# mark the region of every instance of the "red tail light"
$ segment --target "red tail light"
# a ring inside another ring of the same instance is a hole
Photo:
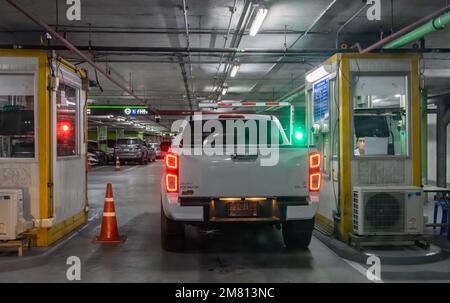
[[[165,179],[166,187],[167,192],[178,192],[178,176],[174,174],[166,173]]]
[[[178,169],[178,156],[174,154],[169,153],[165,155],[167,156],[166,157],[165,162],[167,170],[168,169]]]
[[[321,161],[320,160],[321,158],[319,153],[312,153],[311,155],[310,153],[309,168],[311,169],[320,168]]]
[[[321,184],[321,174],[320,169],[321,161],[321,157],[320,153],[316,152],[314,152],[309,154],[309,180],[308,185],[310,193],[311,192],[317,192],[320,190]]]
[[[309,190],[313,192],[316,192],[320,190],[321,184],[321,174],[319,173],[312,173],[314,174],[310,174],[309,179]]]
[[[165,155],[165,170],[166,168],[165,181],[166,191],[170,193],[177,193],[179,189],[179,156],[173,153],[169,152]]]

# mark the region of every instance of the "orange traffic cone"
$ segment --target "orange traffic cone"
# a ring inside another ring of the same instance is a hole
[[[118,155],[116,158],[115,169],[115,171],[120,171],[120,161]]]
[[[94,243],[121,243],[126,240],[126,236],[119,236],[116,217],[114,202],[111,183],[108,183],[106,188],[105,201],[103,213],[102,223],[100,236],[94,239]]]

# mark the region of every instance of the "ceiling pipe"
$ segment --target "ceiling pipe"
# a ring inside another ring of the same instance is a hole
[[[285,51],[282,56],[278,58],[276,63],[274,63],[264,75],[264,77],[266,77],[273,71],[278,69],[280,65],[280,64],[284,57],[284,53],[285,53],[295,45],[299,41],[300,41],[307,36],[307,35],[316,25],[322,18],[332,7],[336,2],[338,0],[333,0],[319,15],[307,29],[304,33],[297,38],[290,46],[285,49]],[[256,88],[257,89],[261,82],[259,80],[249,91],[249,93],[253,92]],[[244,101],[247,98],[248,94],[244,97]]]
[[[250,20],[254,10],[251,0],[244,0],[243,12],[241,15],[230,43],[230,47],[238,50],[237,48],[239,45],[243,36],[245,30]],[[223,88],[225,82],[226,82],[236,58],[236,51],[232,55],[228,57],[224,70],[223,74],[221,78],[219,78],[219,84],[214,92],[214,96],[211,98],[217,101],[220,95]],[[214,79],[213,90],[217,79],[218,78]]]
[[[367,53],[379,48],[409,32],[412,31],[427,22],[437,17],[450,11],[450,5],[448,5],[431,14],[422,18],[411,24],[403,28],[389,36],[384,38],[368,47],[364,49],[360,49],[358,42],[356,45],[361,53]]]
[[[338,0],[333,0],[319,15],[307,29],[306,31],[293,42],[289,48],[292,48],[296,43],[304,38],[316,25],[322,18],[331,8],[336,2]]]
[[[304,92],[305,86],[305,84],[303,84],[298,87],[290,91],[281,97],[275,100],[274,102],[283,102],[287,100],[297,93]]]
[[[160,34],[177,35],[186,33],[184,29],[174,28],[137,27],[120,27],[84,26],[80,25],[78,26],[49,24],[50,27],[57,28],[57,32],[66,33],[87,34],[91,33],[92,34]],[[207,29],[195,28],[189,27],[190,34],[206,35],[210,35],[214,34],[219,35],[233,34],[235,30],[231,30],[229,34],[227,29]],[[259,31],[257,35],[280,35],[278,34],[296,35],[303,34],[305,31],[295,30],[274,29],[272,30],[267,30]],[[13,34],[18,33],[40,33],[40,30],[28,29],[15,29],[7,30],[0,30],[0,33],[9,33]],[[312,31],[308,34],[317,34],[319,35],[331,33],[327,31]],[[363,32],[366,34],[377,34],[377,32]],[[249,35],[248,31],[244,31],[244,35]]]
[[[430,33],[438,31],[444,29],[450,22],[450,12],[440,16],[429,21],[423,25],[401,37],[395,40],[390,42],[382,47],[385,49],[393,49],[401,47],[411,42],[421,38]]]
[[[187,86],[187,91],[186,91],[189,104],[189,105],[192,111],[192,105],[191,92],[193,93],[195,98],[195,90],[193,82],[192,67],[191,60],[190,43],[189,26],[187,16],[187,9],[186,0],[182,0],[183,4],[183,13],[185,26],[186,46],[187,51],[188,55],[189,75],[189,81],[191,86],[191,90],[189,90],[189,86]],[[180,60],[183,61],[183,60],[180,56]]]
[[[231,9],[231,13],[227,29],[226,35],[224,35],[224,41],[223,48],[225,48],[227,43],[229,34],[230,34],[232,21],[236,8],[237,0],[234,0],[234,3],[232,8]],[[214,80],[212,88],[210,94],[212,94],[216,85],[216,82],[218,78],[219,73],[225,53],[222,53],[220,59],[214,78],[213,77]]]
[[[177,63],[172,60],[168,59],[158,59],[154,60],[134,59],[97,59],[96,62],[101,63],[146,63],[150,64],[167,63],[174,64],[172,63]],[[240,64],[269,64],[277,62],[276,60],[252,61],[244,61],[240,60]],[[191,64],[220,64],[222,61],[214,60],[215,61],[210,60],[197,60],[195,61],[191,61]],[[306,64],[304,59],[300,59],[296,60],[283,60],[282,63],[285,64],[302,64],[302,63]],[[67,60],[78,64],[83,63],[77,58],[64,58]],[[321,64],[322,61],[314,60]]]
[[[238,49],[245,31],[256,8],[253,5],[253,0],[245,0],[243,11],[236,27],[236,30],[231,39],[230,47]],[[235,52],[228,57],[222,76],[219,80],[220,83],[217,88],[214,99],[218,101],[220,95],[224,87],[226,81],[227,81],[233,67],[236,62],[236,57],[237,53]]]
[[[179,63],[182,75],[183,81],[185,88],[186,93],[190,109],[192,110],[192,101],[189,86],[188,81],[188,77],[186,71],[185,65],[183,60],[180,56],[179,58]]]
[[[250,55],[256,54],[260,55],[267,54],[300,55],[304,55],[306,54],[327,56],[336,52],[349,53],[354,53],[358,51],[351,49],[316,49],[318,48],[310,49],[293,50],[285,49],[255,48],[190,48],[190,53],[202,53],[206,54],[219,53],[234,53],[243,55],[247,54]],[[74,46],[80,51],[111,52],[110,56],[111,55],[115,55],[112,52],[120,52],[130,54],[161,53],[165,53],[172,56],[175,53],[187,53],[187,49],[178,47],[150,47],[104,46]],[[423,53],[450,53],[450,48],[426,48],[424,49],[408,48],[406,49],[385,49],[387,50],[376,49],[375,52],[392,53],[402,53],[406,52]],[[69,48],[63,45],[53,45],[49,46],[25,44],[24,45],[10,44],[1,44],[0,48],[5,48],[7,49],[14,48],[56,50],[70,50]],[[102,53],[98,53],[95,55],[99,55]]]
[[[102,74],[113,83],[131,96],[133,96],[136,100],[145,104],[144,100],[135,95],[132,90],[109,75],[106,71],[91,60],[88,56],[84,54],[76,47],[66,39],[59,34],[33,14],[21,6],[14,0],[6,0],[7,2],[30,19],[35,23],[43,28],[53,37],[60,41],[66,48],[70,50],[90,65],[95,69]],[[153,110],[149,109],[150,112],[157,113]]]
[[[339,37],[342,30],[350,23],[359,15],[361,11],[369,5],[367,1],[360,9],[356,12],[342,25],[338,28],[336,35],[335,44],[335,48],[338,49],[339,49]]]

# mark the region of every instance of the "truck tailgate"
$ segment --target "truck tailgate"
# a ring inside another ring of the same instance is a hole
[[[280,147],[278,164],[271,166],[261,166],[261,155],[250,157],[233,157],[229,155],[216,155],[212,156],[198,155],[180,155],[180,168],[179,172],[180,184],[180,196],[193,197],[269,197],[292,196],[308,196],[308,148]]]

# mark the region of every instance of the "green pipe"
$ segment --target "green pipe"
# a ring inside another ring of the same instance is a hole
[[[450,12],[440,16],[434,19],[429,21],[423,25],[412,31],[386,44],[383,48],[386,49],[395,49],[418,39],[432,32],[444,29],[446,25],[450,24]]]

